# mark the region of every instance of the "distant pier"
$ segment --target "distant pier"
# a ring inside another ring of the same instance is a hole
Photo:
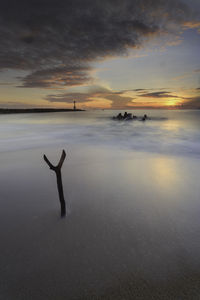
[[[75,109],[62,109],[46,108],[36,108],[20,109],[16,109],[4,108],[0,108],[0,114],[9,114],[26,113],[41,113],[58,112],[67,112],[82,111],[86,111],[81,109],[76,109],[76,106]]]

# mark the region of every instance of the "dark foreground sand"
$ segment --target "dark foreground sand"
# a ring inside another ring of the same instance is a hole
[[[69,299],[154,299],[163,300],[200,299],[200,266],[199,185],[196,179],[199,178],[198,159],[188,160],[181,158],[120,151],[113,152],[102,148],[68,147],[67,158],[63,167],[63,180],[69,215],[64,219],[60,219],[57,192],[55,188],[55,175],[48,168],[41,156],[45,152],[52,161],[57,162],[58,148],[52,148],[1,153],[1,168],[0,183],[1,187],[0,232],[1,241],[0,274],[0,300]]]
[[[134,299],[142,299],[146,300],[153,299],[161,299],[166,300],[170,299],[174,300],[181,299],[200,299],[200,286],[199,282],[200,278],[200,273],[190,273],[186,269],[184,275],[184,271],[181,278],[172,279],[163,284],[154,283],[146,281],[144,278],[138,278],[134,275],[129,277],[125,279],[119,280],[119,284],[114,286],[106,291],[102,296],[93,296],[91,295],[85,296],[85,299],[94,299],[109,300],[114,299],[118,300],[125,299],[129,300]]]

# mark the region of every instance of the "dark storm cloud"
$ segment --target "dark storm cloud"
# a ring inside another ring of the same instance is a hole
[[[178,96],[174,95],[167,91],[156,91],[158,92],[154,92],[148,93],[140,94],[141,97],[156,98],[179,98]]]
[[[84,66],[67,66],[63,67],[57,67],[46,69],[41,70],[37,70],[33,72],[29,75],[24,78],[21,78],[21,79],[23,83],[23,87],[27,87],[31,88],[38,87],[47,88],[63,86],[72,86],[81,85],[84,83],[91,81],[91,78],[89,77],[87,71],[91,68]]]
[[[7,69],[13,69],[29,71],[31,73],[22,80],[22,86],[27,87],[42,87],[47,88],[57,86],[66,86],[81,85],[90,81],[90,68],[91,62],[106,57],[114,55],[120,55],[126,52],[128,48],[138,47],[142,44],[144,40],[162,32],[167,32],[170,24],[180,25],[193,20],[192,11],[179,0],[100,0],[25,0],[7,0],[1,2],[0,13],[0,70]]]

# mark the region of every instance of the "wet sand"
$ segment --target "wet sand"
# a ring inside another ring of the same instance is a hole
[[[88,147],[82,145],[82,147],[72,146],[67,148],[67,157],[63,167],[63,181],[68,213],[66,219],[61,219],[56,184],[55,174],[49,170],[42,157],[45,152],[52,162],[56,162],[60,155],[57,147],[1,153],[1,206],[0,213],[1,225],[0,229],[1,243],[1,278],[0,299],[12,300],[31,299],[186,299],[199,299],[200,295],[200,253],[199,216],[200,212],[199,195],[199,160],[194,158],[187,160],[183,157],[166,156],[118,150],[114,152],[110,148]]]

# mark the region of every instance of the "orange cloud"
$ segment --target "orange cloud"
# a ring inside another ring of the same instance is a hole
[[[188,22],[184,22],[184,26],[185,28],[194,29],[198,29],[199,34],[200,32],[200,22],[194,21],[186,21]]]

